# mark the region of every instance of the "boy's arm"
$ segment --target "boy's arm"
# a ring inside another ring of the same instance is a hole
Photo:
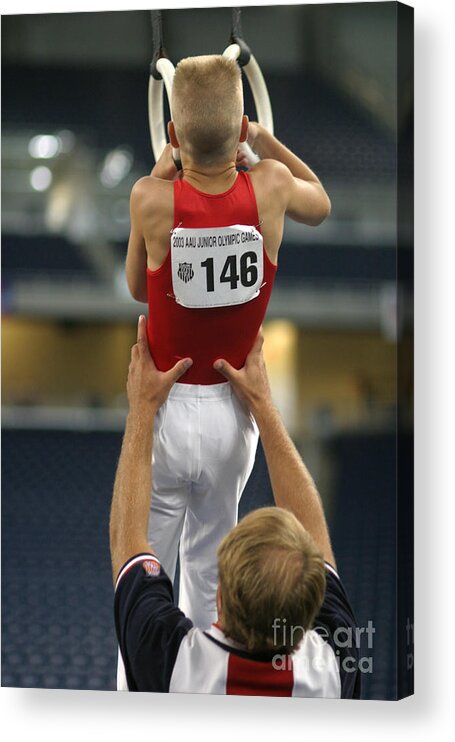
[[[168,180],[174,180],[179,175],[179,171],[173,158],[172,150],[172,146],[169,142],[164,148],[162,153],[151,171],[151,176],[161,179]]]
[[[331,206],[329,197],[317,176],[303,161],[282,144],[263,126],[254,122],[250,122],[248,133],[248,142],[255,152],[264,160],[274,160],[272,177],[276,180],[280,191],[285,198],[287,215],[294,220],[312,226],[317,226],[330,214]],[[258,163],[255,168],[260,168],[262,163]]]
[[[133,187],[130,199],[130,234],[126,262],[126,276],[129,289],[134,299],[146,303],[148,299],[146,274],[147,260],[147,253],[143,233],[141,219],[141,207],[143,202],[150,204],[153,199],[154,189],[158,182],[154,179],[165,180],[173,180],[179,175],[172,156],[172,146],[167,144],[148,177],[141,178]],[[159,194],[155,195],[159,204]]]
[[[142,188],[141,181],[138,181],[133,188],[130,197],[130,233],[126,261],[126,277],[128,286],[132,297],[138,301],[147,303],[147,279],[146,275],[147,259],[147,253],[140,220],[140,205]]]

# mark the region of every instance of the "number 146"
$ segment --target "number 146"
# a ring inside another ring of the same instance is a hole
[[[219,278],[219,283],[229,283],[231,291],[237,289],[239,281],[243,287],[251,287],[256,283],[258,276],[258,271],[255,263],[257,263],[257,255],[253,252],[248,252],[241,255],[240,260],[240,274],[238,268],[237,255],[231,255],[227,257]],[[206,282],[207,292],[215,291],[214,258],[207,258],[201,265],[206,271]]]

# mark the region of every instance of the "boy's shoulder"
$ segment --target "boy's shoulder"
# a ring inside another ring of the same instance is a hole
[[[163,192],[167,191],[171,194],[173,190],[173,182],[171,181],[158,178],[152,175],[142,177],[134,183],[131,193],[132,197],[138,199],[144,196],[147,196],[154,192]]]
[[[262,184],[271,190],[280,190],[292,179],[292,175],[288,167],[282,163],[274,159],[262,159],[249,170],[250,176],[254,184]]]
[[[259,162],[253,167],[249,171],[251,182],[253,186],[258,204],[258,209],[267,208],[269,214],[274,211],[278,217],[286,211],[286,206],[288,202],[290,190],[293,184],[293,177],[287,166],[276,160],[272,159],[264,159]]]
[[[149,175],[141,177],[133,186],[131,193],[131,204],[133,209],[141,212],[144,208],[147,212],[158,208],[167,211],[169,206],[173,206],[173,182]]]

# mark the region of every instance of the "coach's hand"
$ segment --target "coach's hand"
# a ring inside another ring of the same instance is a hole
[[[127,391],[130,413],[144,413],[155,414],[167,398],[170,390],[174,384],[192,365],[192,360],[188,358],[178,361],[173,368],[166,372],[162,372],[157,369],[152,358],[148,347],[145,315],[140,315],[138,323],[137,343],[132,347],[127,384]]]
[[[224,359],[217,360],[214,364],[214,368],[222,374],[230,382],[237,397],[248,409],[255,416],[266,407],[273,404],[271,394],[270,387],[262,350],[264,339],[261,331],[260,331],[252,348],[246,359],[244,367],[238,370],[233,367]]]

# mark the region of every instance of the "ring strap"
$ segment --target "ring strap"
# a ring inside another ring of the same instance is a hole
[[[150,66],[150,73],[156,80],[160,80],[163,78],[157,69],[157,63],[160,58],[164,57],[168,57],[163,45],[162,20],[162,14],[160,10],[156,10],[151,12],[151,17],[153,40],[153,57]]]
[[[249,63],[251,56],[251,51],[249,47],[246,43],[243,38],[241,22],[241,8],[233,8],[232,11],[231,34],[230,38],[231,42],[238,44],[240,51],[237,62],[241,68],[245,66]]]

